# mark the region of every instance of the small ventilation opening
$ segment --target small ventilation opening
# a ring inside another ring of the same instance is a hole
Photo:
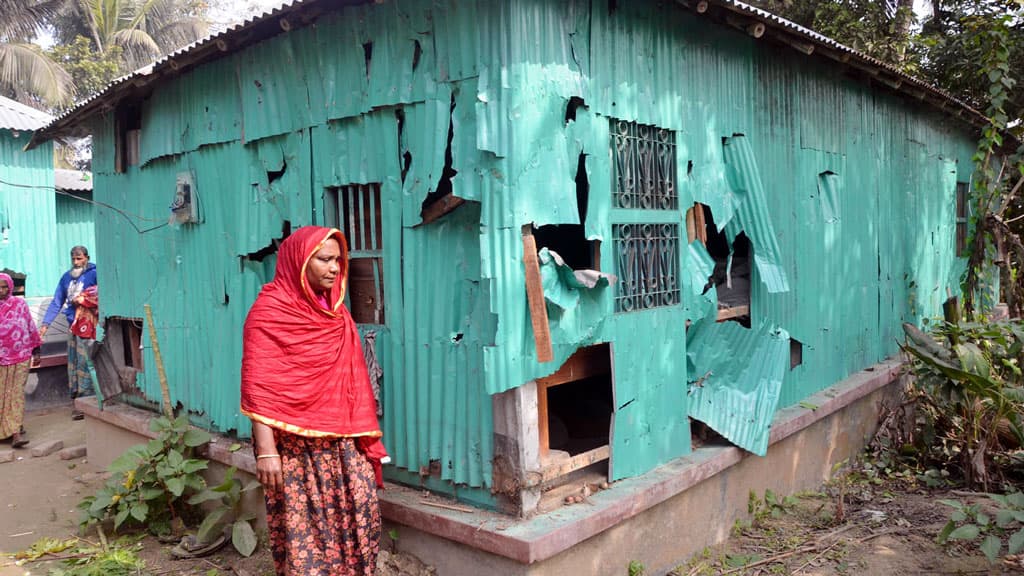
[[[790,340],[790,369],[792,370],[803,364],[803,344],[796,339],[792,338]]]

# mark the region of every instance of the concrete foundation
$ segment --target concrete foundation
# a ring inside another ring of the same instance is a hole
[[[876,430],[883,405],[895,405],[903,384],[900,362],[890,361],[865,370],[807,399],[803,406],[780,410],[773,423],[770,448],[766,457],[756,457],[734,447],[707,446],[639,477],[616,482],[610,488],[591,495],[588,500],[524,520],[475,509],[412,489],[390,485],[381,493],[382,511],[388,527],[397,529],[397,550],[413,554],[445,576],[476,575],[482,573],[513,575],[579,574],[620,576],[632,561],[643,562],[648,574],[664,574],[704,547],[726,540],[736,520],[747,518],[748,493],[762,495],[767,488],[784,495],[819,487],[829,477],[835,464],[857,455]],[[75,404],[87,414],[89,454],[92,461],[103,465],[148,434],[148,413],[124,406],[110,406],[101,412],[93,399],[78,399]],[[248,447],[232,453],[225,448],[235,441],[221,438],[209,448],[207,457],[252,473],[255,465]]]

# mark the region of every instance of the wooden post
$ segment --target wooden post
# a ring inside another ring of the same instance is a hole
[[[167,380],[156,333],[150,305],[145,303],[144,307],[151,343],[153,348],[154,356],[157,368],[162,397],[163,410],[168,419],[174,419]]]
[[[532,234],[532,225],[523,225],[522,231],[523,243],[523,257],[526,285],[531,321],[533,329],[538,363],[543,363],[553,361],[553,353],[550,330],[544,297],[535,238]]]

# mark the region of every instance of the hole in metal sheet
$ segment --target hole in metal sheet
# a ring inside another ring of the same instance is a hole
[[[281,178],[284,174],[287,168],[287,163],[283,161],[282,164],[281,169],[277,171],[267,170],[268,184],[272,184]]]
[[[366,77],[369,78],[370,76],[371,64],[373,48],[373,42],[367,42],[362,45],[364,53],[365,71]]]
[[[582,97],[575,96],[571,96],[566,109],[565,120],[566,125],[571,121],[576,121],[576,112],[578,108],[582,106],[585,107],[585,102]]]
[[[417,40],[413,40],[414,44],[413,53],[412,67],[412,71],[415,72],[419,65],[422,55],[422,48],[421,43]]]
[[[282,234],[280,238],[272,239],[270,243],[265,247],[259,250],[247,254],[241,257],[242,259],[257,262],[261,262],[267,257],[276,253],[281,242],[289,236],[291,232],[291,225],[290,221],[286,220],[282,224]]]
[[[421,206],[421,218],[431,205],[441,200],[453,192],[452,178],[459,173],[452,167],[453,163],[452,146],[454,135],[454,124],[453,119],[456,106],[455,94],[453,93],[451,97],[450,110],[450,115],[444,165],[441,175],[435,190],[427,195]]]
[[[464,336],[465,335],[461,332],[456,332],[458,333],[454,333],[451,337],[451,342],[454,344],[461,342]]]
[[[790,369],[792,370],[803,363],[803,344],[795,338],[790,338]]]
[[[687,165],[687,176],[691,175],[693,171],[694,164],[692,160],[688,160]]]
[[[559,255],[567,265],[575,270],[591,269],[600,270],[599,246],[598,241],[590,241],[586,239],[585,226],[589,192],[589,186],[585,166],[585,154],[580,153],[579,157],[576,178],[576,193],[578,209],[579,224],[560,224],[535,227],[534,234],[538,250],[545,247]]]

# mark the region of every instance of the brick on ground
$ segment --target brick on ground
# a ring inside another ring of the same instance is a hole
[[[70,460],[85,457],[87,453],[87,446],[83,444],[66,448],[60,451],[59,456],[61,460]]]
[[[0,463],[11,462],[15,460],[14,450],[0,450]]]
[[[63,441],[59,440],[55,440],[38,444],[30,450],[33,457],[44,457],[60,450],[63,448]]]

